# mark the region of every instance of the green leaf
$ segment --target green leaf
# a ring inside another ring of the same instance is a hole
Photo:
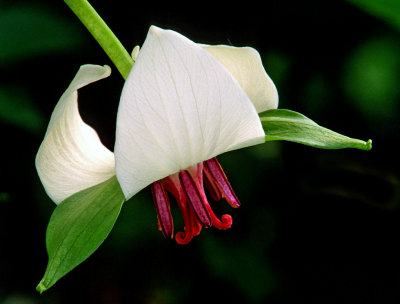
[[[340,134],[318,125],[318,124],[301,114],[290,110],[278,109],[274,110],[269,110],[259,114],[263,128],[266,134],[266,141],[283,140],[299,143],[317,148],[328,149],[333,149],[354,148],[364,150],[370,150],[372,147],[372,141],[365,142],[361,140],[348,137]]]
[[[99,247],[109,234],[120,212],[123,203],[125,199],[119,184],[115,176],[104,182],[79,192],[69,197],[59,204],[52,215],[47,229],[46,238],[46,245],[49,258],[48,264],[43,278],[38,285],[36,289],[41,293],[48,289],[62,277],[86,259]]]

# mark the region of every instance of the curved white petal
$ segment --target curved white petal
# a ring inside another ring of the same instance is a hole
[[[103,146],[95,130],[83,122],[79,114],[77,100],[77,90],[82,87],[88,84],[109,76],[111,71],[108,66],[84,65],[79,70],[72,82],[59,101],[53,112],[47,129],[46,134],[37,154],[35,163],[40,178],[48,195],[57,204],[66,198],[75,193],[106,180],[115,174],[115,163],[113,153]]]
[[[229,71],[213,56],[198,45],[176,32],[151,27],[133,68],[124,86],[118,112],[115,150],[116,166],[116,174],[125,196],[129,198],[151,183],[195,164],[208,159],[224,152],[263,142],[265,134],[255,108],[245,92]]]
[[[242,87],[246,92],[253,103],[258,113],[271,109],[277,108],[278,104],[278,92],[273,82],[264,69],[259,53],[254,49],[250,47],[235,47],[224,45],[217,45],[213,46],[209,45],[200,45],[218,59],[232,74],[238,81]]]

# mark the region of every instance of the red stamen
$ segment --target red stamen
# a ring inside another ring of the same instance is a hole
[[[190,228],[191,226],[191,219],[190,211],[188,208],[186,195],[183,190],[180,182],[178,174],[173,174],[167,178],[163,179],[163,184],[165,188],[174,196],[177,202],[183,218],[185,232],[178,232],[175,237],[176,241],[180,244],[186,244],[193,238],[192,233]]]
[[[221,220],[218,219],[212,210],[210,206],[208,209],[208,210],[212,219],[212,225],[221,230],[225,230],[231,227],[233,221],[231,216],[227,214],[226,214],[221,217]]]
[[[191,239],[199,234],[203,226],[206,227],[214,226],[224,230],[230,228],[232,224],[232,216],[225,214],[219,219],[215,214],[208,202],[207,197],[204,191],[204,186],[206,186],[214,200],[219,200],[224,197],[232,207],[239,207],[240,204],[216,158],[214,158],[180,171],[152,184],[151,188],[152,190],[157,212],[159,229],[161,230],[166,238],[173,238],[173,223],[168,196],[166,191],[170,192],[175,198],[183,218],[184,226],[184,231],[178,232],[175,237],[178,244],[185,244],[189,243]],[[203,183],[203,177],[205,182]]]
[[[211,227],[212,221],[208,213],[204,203],[204,199],[199,191],[198,187],[197,187],[195,182],[190,174],[186,171],[181,171],[179,174],[180,179],[184,189],[193,209],[202,225],[207,227]]]
[[[184,230],[184,232],[178,232],[175,237],[175,241],[176,240],[178,244],[186,244],[190,242],[192,238],[200,233],[202,227],[196,216],[194,212],[191,208],[187,208],[188,213],[187,216],[189,220],[185,225]]]
[[[185,244],[189,243],[192,238],[200,233],[202,227],[195,214],[193,210],[188,203],[188,199],[180,181],[178,172],[164,179],[163,180],[163,184],[166,190],[168,190],[175,198],[177,202],[179,208],[181,212],[184,224],[184,232],[178,232],[175,237],[177,243],[181,244]]]
[[[225,230],[231,227],[232,223],[232,218],[230,215],[226,215],[222,216],[221,220],[218,219],[214,213],[210,205],[204,192],[203,181],[203,171],[203,167],[204,169],[203,162],[195,166],[189,167],[187,170],[192,178],[193,181],[197,187],[199,193],[202,199],[202,202],[207,211],[208,214],[211,219],[212,225],[220,229]],[[210,180],[215,186],[214,180]],[[218,189],[219,193],[221,193],[219,190]]]
[[[233,190],[222,168],[215,157],[204,162],[204,171],[207,172],[206,175],[211,177],[211,178],[218,187],[223,196],[232,207],[236,208],[240,206],[240,203]]]
[[[204,169],[204,183],[211,197],[214,201],[218,201],[222,199],[223,197],[221,192],[218,187],[214,182],[211,173],[205,167]]]
[[[159,181],[158,182],[154,182],[151,186],[154,201],[157,213],[159,230],[161,230],[166,238],[173,238],[173,221],[170,209],[170,205],[168,196],[164,189]]]

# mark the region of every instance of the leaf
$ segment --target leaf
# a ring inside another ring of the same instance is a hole
[[[46,244],[49,260],[44,276],[38,285],[36,289],[41,293],[48,289],[62,277],[86,259],[99,247],[109,234],[120,212],[123,203],[125,199],[115,175],[107,181],[81,191],[69,197],[59,204],[51,216],[46,235]]]
[[[351,3],[360,8],[364,10],[370,14],[383,20],[400,30],[400,0],[347,0]]]
[[[301,114],[290,110],[277,109],[275,110],[269,110],[259,114],[263,128],[266,134],[266,141],[283,140],[299,143],[317,148],[328,149],[333,149],[354,148],[364,150],[369,150],[373,147],[371,139],[367,142],[345,136],[318,125],[318,124]]]

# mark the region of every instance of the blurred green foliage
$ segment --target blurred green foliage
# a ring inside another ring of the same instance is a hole
[[[20,65],[29,60],[42,56],[47,56],[61,53],[66,54],[70,51],[82,45],[83,41],[83,37],[80,31],[78,31],[79,25],[71,22],[59,16],[44,6],[28,4],[27,3],[7,5],[1,1],[0,4],[0,68],[3,74],[8,70],[13,68],[13,64]],[[17,81],[15,83],[9,84],[0,84],[0,120],[35,133],[39,133],[45,126],[45,124],[42,114],[29,94],[25,92],[24,84]],[[47,85],[45,79],[52,75],[44,75],[38,70],[36,74],[39,77],[44,77],[43,85]]]
[[[354,103],[354,105],[361,114],[376,127],[383,126],[388,120],[392,121],[397,118],[400,94],[400,87],[397,82],[400,78],[400,45],[398,40],[393,37],[380,37],[366,41],[350,54],[346,62],[343,79],[345,92],[349,101]]]
[[[362,9],[374,16],[382,19],[399,30],[400,30],[400,2],[396,0],[378,0],[380,1],[372,0],[346,0],[349,2],[360,7]]]
[[[15,126],[23,128],[30,132],[38,134],[45,126],[45,120],[42,113],[40,111],[34,104],[29,95],[23,92],[23,88],[16,86],[12,87],[10,86],[6,87],[0,86],[0,120]]]
[[[57,15],[45,6],[41,6],[37,4],[24,3],[2,7],[0,15],[0,66],[6,66],[22,60],[26,60],[36,56],[42,56],[57,53],[62,53],[66,54],[71,50],[81,45],[83,41],[83,37],[77,29],[79,25]]]

